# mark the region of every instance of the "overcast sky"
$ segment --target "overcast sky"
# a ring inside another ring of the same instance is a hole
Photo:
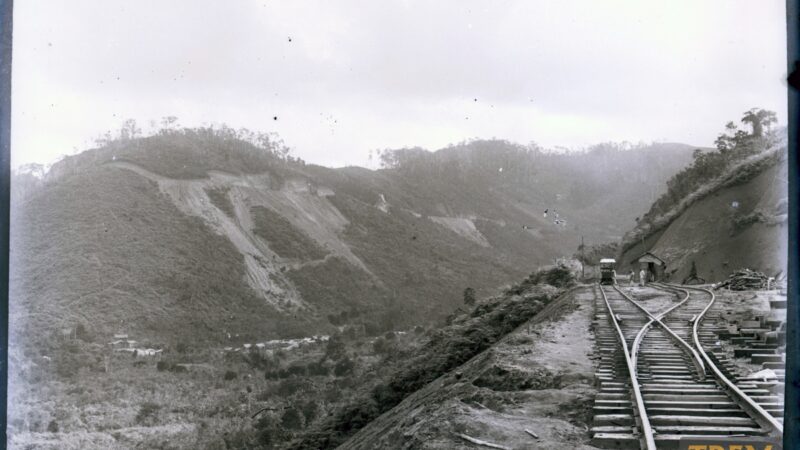
[[[297,155],[311,162],[330,166],[365,165],[370,149],[418,146],[435,149],[472,137],[504,139],[547,146],[579,147],[603,141],[674,141],[709,147],[725,122],[756,106],[777,111],[780,124],[786,124],[784,1],[460,1],[199,1],[27,0],[15,2],[13,70],[12,163],[47,162],[90,147],[93,138],[133,117],[144,127],[151,120],[174,114],[185,127],[216,123],[278,133]]]

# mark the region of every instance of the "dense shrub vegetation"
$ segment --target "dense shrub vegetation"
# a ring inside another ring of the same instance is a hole
[[[563,288],[572,287],[575,282],[574,276],[570,269],[564,265],[560,264],[553,267],[540,270],[535,272],[518,284],[505,291],[511,294],[520,295],[531,287],[541,284],[546,284],[558,288]]]

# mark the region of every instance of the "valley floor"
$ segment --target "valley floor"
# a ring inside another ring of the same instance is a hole
[[[418,349],[424,333],[412,332],[348,340],[342,350],[354,357],[348,372],[340,371],[333,361],[350,361],[347,357],[331,356],[331,342],[322,340],[305,343],[259,363],[246,360],[244,353],[196,350],[183,356],[171,355],[164,362],[181,357],[186,371],[126,357],[110,358],[104,372],[81,371],[76,377],[58,380],[42,369],[27,368],[29,385],[13,392],[9,403],[11,448],[77,449],[82,448],[250,448],[235,437],[256,428],[271,437],[263,448],[284,448],[295,433],[315,419],[327,416],[355,395],[357,386],[374,378],[388,379],[389,373],[369,375],[387,353]],[[594,287],[584,285],[566,292],[496,344],[417,391],[360,430],[339,448],[346,449],[418,449],[485,448],[474,442],[481,441],[512,449],[565,448],[590,449],[592,408],[597,391],[595,386]],[[770,309],[771,302],[786,303],[778,291],[717,292],[718,307],[725,312],[725,320],[742,323],[759,315],[771,320],[785,320],[785,309]],[[270,411],[274,428],[254,424],[253,413],[267,407]],[[650,288],[625,287],[643,301],[660,302]],[[737,366],[744,374],[760,369],[739,358]],[[303,415],[294,426],[284,412],[294,408]],[[311,372],[326,366],[324,373]]]

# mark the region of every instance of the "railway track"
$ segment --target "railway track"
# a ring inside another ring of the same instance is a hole
[[[752,381],[739,380],[732,365],[721,352],[716,334],[722,326],[717,313],[712,311],[715,300],[713,292],[701,289],[661,284],[653,284],[662,293],[640,302],[616,286],[611,287],[597,286],[595,323],[596,344],[600,359],[597,377],[600,388],[594,407],[593,445],[604,448],[627,448],[658,449],[679,448],[681,438],[718,438],[724,436],[779,439],[782,433],[782,400],[769,390]]]

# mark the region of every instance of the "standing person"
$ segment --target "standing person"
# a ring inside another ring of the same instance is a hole
[[[647,280],[647,272],[644,270],[646,269],[641,269],[639,273],[639,282],[640,286],[644,286]]]
[[[635,279],[635,274],[634,270],[631,270],[630,272],[629,279],[629,283],[630,285],[634,285]]]

